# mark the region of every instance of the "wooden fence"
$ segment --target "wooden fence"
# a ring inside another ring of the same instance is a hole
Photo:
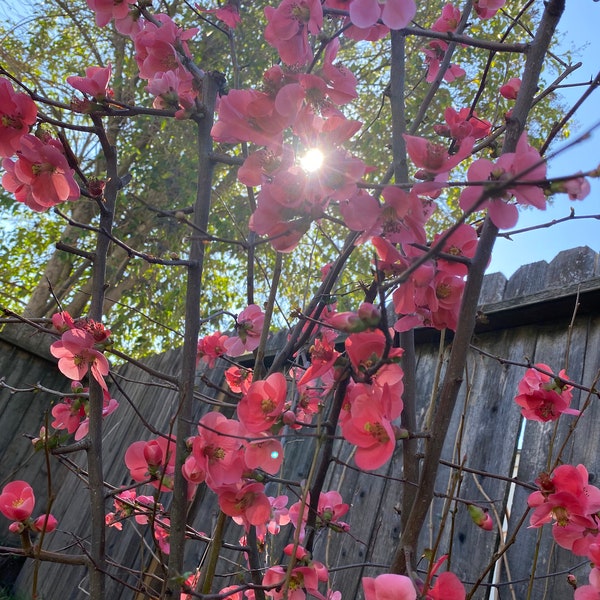
[[[600,368],[600,274],[597,254],[589,248],[577,248],[560,254],[549,264],[542,262],[521,267],[508,281],[500,273],[486,276],[480,300],[482,310],[457,407],[448,436],[436,487],[436,495],[420,550],[433,547],[448,493],[488,506],[503,533],[486,532],[474,526],[461,503],[452,505],[437,554],[451,552],[451,568],[470,589],[524,518],[517,537],[495,569],[489,569],[473,599],[525,599],[532,571],[536,571],[531,599],[563,600],[573,596],[565,576],[572,572],[585,584],[589,567],[585,558],[578,558],[553,544],[549,529],[527,529],[526,500],[530,490],[484,473],[509,474],[530,485],[544,468],[548,449],[565,443],[564,460],[573,464],[586,463],[593,483],[600,485],[600,435],[596,432],[600,419],[598,399],[593,397],[573,437],[568,437],[574,418],[563,416],[556,425],[528,422],[522,431],[520,413],[512,398],[525,369],[497,360],[544,362],[556,371],[566,365],[570,378],[592,387]],[[332,589],[341,590],[344,600],[362,598],[361,577],[379,575],[390,562],[400,531],[399,502],[403,491],[400,443],[391,463],[373,474],[354,470],[349,446],[340,443],[336,451],[337,462],[330,471],[325,489],[338,489],[351,507],[346,519],[350,526],[350,534],[323,532],[316,546],[315,557],[338,569],[331,572]],[[148,434],[136,412],[156,428],[166,432],[177,401],[176,392],[133,365],[118,368],[112,393],[120,401],[120,409],[106,420],[105,449],[105,478],[116,487],[130,482],[123,460],[125,447]],[[47,500],[47,473],[43,455],[32,453],[31,444],[21,433],[36,434],[52,398],[43,392],[14,394],[0,390],[0,485],[15,477],[28,480],[34,487],[41,512]],[[47,537],[49,548],[80,552],[86,547],[88,532],[87,490],[76,468],[86,469],[83,458],[69,469],[53,463],[51,477],[55,500],[51,510],[59,518],[59,530]],[[47,355],[48,341],[41,336],[15,339],[8,331],[0,335],[0,376],[11,386],[38,383],[53,389],[69,389]],[[133,569],[151,563],[154,550],[142,527],[128,522],[122,531],[108,530],[108,559]],[[86,598],[86,571],[44,562],[38,566],[38,588],[43,599],[76,600]],[[419,423],[424,419],[440,358],[439,333],[427,330],[417,332]],[[286,466],[282,478],[298,480],[307,476],[312,454],[312,439],[292,440],[286,448]],[[193,529],[210,534],[219,510],[212,492],[202,491],[192,506]],[[0,584],[20,568],[15,588],[26,594],[31,587],[35,564],[11,560],[0,565]],[[223,365],[198,374],[198,394],[216,398],[223,375]],[[149,359],[146,364],[160,372],[178,374],[179,348]],[[242,571],[239,554],[229,553],[218,566],[224,585]],[[120,581],[108,579],[108,598],[141,600]],[[192,544],[186,562],[190,571],[197,565],[206,547],[200,542]],[[135,575],[111,568],[111,573],[133,586],[139,583]],[[0,528],[0,545],[17,543],[2,524]],[[225,537],[236,544],[243,530],[232,525]],[[285,493],[295,502],[293,491],[270,484],[269,494]],[[588,395],[574,391],[573,407],[582,407]],[[278,557],[282,542],[265,550]],[[197,418],[207,410],[205,403],[197,402]],[[450,341],[447,337],[442,358],[442,372]],[[541,536],[536,565],[534,548]],[[450,465],[463,464],[461,473]]]

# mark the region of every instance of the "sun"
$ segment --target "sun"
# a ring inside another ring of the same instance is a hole
[[[318,170],[322,166],[324,158],[324,154],[319,148],[313,148],[308,150],[304,156],[300,160],[300,164],[303,169],[308,172],[313,172]]]

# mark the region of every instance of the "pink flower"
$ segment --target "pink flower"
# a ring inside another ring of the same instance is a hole
[[[362,582],[365,596],[365,600],[416,600],[417,596],[415,588],[410,579],[406,576],[394,574],[382,574],[375,578],[367,577],[362,577]]]
[[[483,19],[487,19],[491,18],[496,15],[499,9],[503,7],[506,1],[507,0],[475,0],[474,5],[474,9],[479,17]]]
[[[27,94],[15,92],[11,84],[7,79],[0,77],[0,157],[10,157],[20,148],[20,141],[23,136],[29,133],[30,128],[35,124],[37,116],[37,108],[34,102]]]
[[[267,434],[263,434],[259,439],[254,439],[248,442],[245,448],[244,456],[244,460],[248,468],[253,470],[259,468],[268,473],[273,475],[277,473],[281,467],[284,456],[283,446],[279,440],[267,436]]]
[[[240,420],[249,432],[254,433],[264,432],[270,429],[281,416],[283,412],[287,393],[287,384],[285,376],[281,373],[273,373],[264,380],[256,381],[251,384],[247,392],[242,398],[237,407],[237,413]]]
[[[590,183],[584,176],[576,176],[561,182],[552,183],[552,191],[567,193],[570,200],[581,200],[587,197],[590,192]]]
[[[265,317],[264,313],[258,305],[252,304],[245,309],[237,316],[235,328],[237,335],[229,338],[224,342],[227,355],[234,357],[240,356],[246,352],[251,352],[257,348],[259,344]]]
[[[270,520],[271,512],[271,505],[267,497],[264,492],[264,484],[254,482],[235,485],[224,486],[215,490],[218,494],[219,506],[224,513],[234,518],[237,522],[243,524],[247,529],[250,525],[259,526],[264,525]]]
[[[431,174],[446,173],[456,166],[464,159],[470,155],[474,142],[474,138],[470,137],[463,139],[458,150],[455,154],[450,155],[446,146],[439,144],[435,144],[424,138],[403,134],[406,144],[408,154],[416,166]]]
[[[264,34],[266,41],[272,46],[276,48],[283,62],[288,65],[305,65],[312,59],[313,54],[308,41],[308,33],[315,35],[320,32],[323,22],[323,10],[319,0],[283,0],[277,8],[265,7],[265,15],[268,22]]]
[[[356,453],[354,459],[357,466],[364,470],[374,470],[384,465],[391,457],[394,451],[396,443],[395,434],[390,421],[384,414],[384,396],[386,392],[379,387],[365,384],[358,384],[352,388],[354,392],[350,401],[350,410],[342,425],[342,436],[349,442],[357,446]]]
[[[569,408],[572,397],[572,386],[566,385],[552,377],[533,368],[527,370],[523,378],[518,385],[518,394],[514,399],[517,404],[522,407],[521,414],[528,419],[544,422],[557,420],[561,414],[579,415],[580,411]],[[549,366],[539,363],[534,366],[546,371],[552,372]],[[565,370],[560,370],[559,377],[566,378]]]
[[[113,91],[108,87],[108,83],[111,76],[111,64],[106,67],[93,66],[85,69],[86,77],[73,76],[67,77],[67,83],[79,91],[87,95],[92,97],[97,101],[102,101],[113,95]]]
[[[518,141],[516,151],[512,153],[505,153],[494,163],[486,159],[480,159],[473,162],[467,172],[468,181],[508,181],[516,178],[520,183],[509,184],[501,196],[486,197],[485,188],[475,185],[465,188],[461,194],[459,202],[462,209],[466,211],[488,209],[490,218],[498,228],[509,228],[514,226],[518,219],[518,210],[516,206],[507,202],[514,196],[518,204],[531,205],[541,210],[546,210],[546,197],[539,183],[528,184],[527,181],[537,182],[546,179],[546,167],[537,150],[529,145],[527,141],[527,134],[524,132]]]
[[[70,168],[62,150],[60,142],[51,139],[47,144],[34,136],[28,134],[21,137],[16,161],[6,158],[1,163],[6,172],[2,179],[2,185],[8,191],[14,193],[17,201],[27,204],[31,209],[40,212],[62,202],[77,199],[81,193],[74,179],[74,171]]]
[[[237,5],[230,1],[229,1],[224,6],[214,9],[204,9],[197,5],[196,9],[202,12],[214,14],[219,20],[223,22],[232,29],[235,29],[237,25],[241,22],[241,19]]]
[[[510,78],[508,82],[500,87],[500,94],[505,98],[511,100],[515,100],[521,85],[521,78]]]
[[[199,435],[192,440],[192,453],[200,468],[206,472],[208,485],[213,489],[238,482],[241,478],[246,466],[243,460],[243,445],[244,429],[239,421],[228,419],[220,413],[210,412],[201,418],[198,425]]]
[[[6,517],[11,520],[21,522],[26,521],[30,517],[35,505],[35,498],[33,490],[27,482],[21,480],[17,480],[9,483],[4,487],[0,496],[0,512]]]
[[[130,5],[134,4],[136,0],[86,0],[89,8],[95,12],[95,18],[97,26],[102,27],[106,25],[114,18],[120,20],[125,19],[129,13]]]
[[[56,529],[58,522],[56,518],[51,514],[45,514],[38,517],[33,521],[32,526],[32,530],[38,532],[46,531],[46,533],[50,533]]]
[[[428,68],[426,78],[427,83],[432,83],[438,75],[442,61],[448,48],[448,44],[442,40],[432,40],[423,51],[425,55],[425,61]],[[466,72],[458,65],[451,63],[445,71],[443,78],[446,82],[450,83],[456,79],[464,76]]]
[[[384,24],[391,29],[402,29],[408,25],[415,15],[416,11],[416,5],[414,0],[388,0],[382,4],[377,0],[353,0],[350,5],[349,10],[350,19],[355,26],[364,29],[368,28],[375,24],[381,18]]]
[[[475,139],[480,139],[488,135],[491,130],[491,123],[478,117],[476,112],[468,108],[463,108],[458,111],[451,107],[447,107],[444,114],[447,125],[434,126],[434,130],[440,135],[446,135],[460,142],[467,137],[472,137]]]
[[[214,368],[216,360],[226,353],[225,344],[228,337],[217,331],[209,335],[202,338],[198,341],[197,352],[197,365],[201,359],[205,362],[210,369]]]
[[[105,356],[94,348],[95,340],[92,334],[87,331],[75,328],[64,332],[60,341],[55,342],[51,345],[50,350],[53,356],[59,359],[58,364],[59,370],[67,377],[78,382],[90,371],[95,380],[107,391],[107,386],[104,378],[109,372],[109,364]]]
[[[461,16],[460,10],[452,5],[451,3],[447,3],[442,9],[441,15],[430,28],[434,31],[445,32],[453,32],[457,29]]]
[[[457,576],[453,573],[447,571],[440,574],[437,578],[433,587],[427,592],[426,599],[429,600],[465,600],[466,596],[465,588]]]
[[[133,480],[139,482],[149,480],[153,486],[162,491],[168,491],[172,490],[174,472],[176,440],[159,437],[149,441],[140,441],[132,443],[126,451],[124,459]]]

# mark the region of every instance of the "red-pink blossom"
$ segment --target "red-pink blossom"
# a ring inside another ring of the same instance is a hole
[[[42,533],[40,532],[50,533],[55,530],[58,524],[58,520],[51,514],[45,514],[36,518],[33,522],[31,526],[33,531]]]
[[[249,89],[241,90],[233,89],[225,96],[220,99],[218,110],[218,121],[214,124],[211,134],[215,141],[223,143],[236,143],[246,141],[261,145],[276,151],[281,147],[283,140],[282,131],[291,124],[290,117],[279,114],[276,110],[274,99],[269,94]]]
[[[150,479],[151,484],[162,491],[171,491],[173,483],[175,458],[175,449],[176,441],[172,438],[158,437],[152,440],[134,442],[127,449],[124,459],[133,480],[139,482]]]
[[[446,3],[442,9],[441,15],[434,23],[431,28],[433,31],[446,32],[453,32],[457,29],[461,16],[460,10],[450,3]]]
[[[395,30],[404,28],[409,24],[415,15],[416,11],[416,5],[414,0],[388,0],[382,4],[377,0],[353,0],[350,5],[349,10],[350,19],[353,24],[360,28],[368,28],[375,24],[380,18],[387,27]]]
[[[246,443],[244,454],[244,460],[248,469],[260,469],[274,476],[281,467],[284,456],[284,451],[281,442],[277,439],[270,437],[266,434],[262,434],[258,439],[254,439]]]
[[[234,30],[241,21],[238,5],[229,0],[224,6],[214,9],[204,9],[197,5],[196,8],[201,12],[214,14],[218,19]]]
[[[465,600],[466,596],[466,592],[462,583],[454,573],[447,571],[440,574],[436,579],[434,586],[426,593],[426,600]]]
[[[0,511],[4,516],[13,521],[17,521],[21,522],[26,521],[30,517],[35,505],[35,498],[33,490],[27,482],[21,480],[17,480],[7,484],[3,489],[0,495]]]
[[[456,166],[470,154],[474,143],[474,138],[470,137],[463,139],[458,150],[455,154],[449,154],[446,146],[433,143],[425,138],[403,134],[406,144],[407,152],[415,165],[420,168],[432,174],[446,173]]]
[[[323,10],[319,0],[283,0],[276,9],[267,5],[264,10],[268,22],[264,32],[265,40],[277,50],[282,61],[288,65],[305,65],[313,58],[312,50],[308,42],[308,33],[315,35],[320,32],[323,22]]]
[[[427,67],[426,81],[431,84],[437,77],[446,52],[448,48],[448,44],[442,40],[431,40],[423,50]],[[450,83],[456,79],[462,77],[466,74],[465,70],[455,64],[451,63],[444,73],[443,78],[446,82]]]
[[[217,359],[226,353],[225,342],[228,338],[227,336],[218,331],[199,339],[197,347],[197,365],[201,360],[205,362],[209,368],[214,368]]]
[[[94,347],[96,342],[92,334],[82,329],[75,328],[65,331],[59,341],[53,343],[50,348],[52,355],[59,359],[58,364],[59,370],[67,377],[75,381],[81,381],[89,370],[94,378],[104,390],[108,390],[104,378],[109,372],[109,364],[105,356]]]
[[[107,67],[93,66],[85,69],[86,77],[74,76],[67,77],[67,83],[82,93],[92,97],[97,101],[101,101],[113,95],[113,91],[107,86],[111,76],[111,66],[110,63]]]
[[[521,78],[511,78],[505,84],[500,87],[500,94],[505,98],[511,100],[515,100],[521,86]]]
[[[417,594],[414,586],[410,578],[403,575],[391,574],[382,574],[375,578],[367,577],[362,577],[362,583],[365,596],[365,600],[416,600]]]
[[[282,415],[287,393],[287,384],[285,376],[281,373],[273,373],[264,380],[254,381],[240,401],[237,408],[237,413],[240,420],[249,432],[254,433],[267,432]]]
[[[16,153],[20,146],[20,141],[23,136],[29,133],[30,128],[35,124],[37,116],[37,108],[34,102],[27,94],[15,92],[11,84],[7,79],[0,77],[0,157],[9,157]]]
[[[226,352],[229,356],[236,357],[241,355],[247,352],[251,352],[258,347],[264,323],[265,315],[261,308],[257,305],[251,304],[237,316],[235,325],[236,335],[228,338],[224,343]]]
[[[478,16],[483,19],[488,19],[494,17],[500,8],[504,6],[506,0],[475,0],[474,5],[474,9]]]
[[[243,459],[244,429],[240,422],[233,419],[228,419],[219,412],[209,412],[200,419],[198,426],[199,435],[192,439],[192,453],[200,468],[206,472],[208,485],[213,489],[238,482],[241,478],[246,466]]]
[[[131,5],[135,4],[135,0],[86,0],[89,8],[95,12],[95,18],[97,26],[102,27],[106,25],[114,18],[120,20],[127,18]]]
[[[537,150],[527,143],[527,134],[524,132],[519,139],[515,152],[502,154],[495,163],[485,159],[480,159],[473,162],[467,172],[468,181],[479,182],[507,182],[513,179],[519,181],[508,185],[500,197],[497,193],[491,197],[487,196],[485,187],[474,185],[467,187],[462,191],[459,202],[462,209],[467,211],[488,209],[490,218],[498,228],[509,228],[514,226],[518,219],[518,208],[513,204],[508,203],[513,196],[518,204],[530,205],[544,211],[546,207],[546,197],[539,182],[544,180],[546,176],[546,164],[542,160]]]
[[[42,212],[55,205],[67,201],[77,199],[81,193],[74,179],[74,171],[70,167],[63,153],[61,144],[56,139],[45,143],[33,135],[27,134],[21,137],[16,162],[6,157],[1,163],[6,172],[2,178],[2,186],[8,191],[14,193],[17,201],[22,202],[35,211]]]
[[[265,525],[270,520],[271,514],[271,506],[267,497],[264,492],[264,485],[256,482],[249,483],[240,483],[236,485],[231,485],[223,486],[215,490],[218,495],[219,506],[224,513],[234,518],[235,521],[243,525],[247,528],[252,525],[257,526]]]
[[[184,69],[179,52],[182,51],[187,57],[191,56],[187,42],[198,32],[197,28],[183,30],[175,24],[171,17],[165,14],[155,14],[154,18],[158,24],[144,19],[142,30],[134,36],[134,40],[136,53],[135,57],[139,70],[139,76],[143,79],[152,79],[159,73]]]
[[[537,363],[535,367],[527,370],[523,378],[518,385],[518,393],[514,400],[521,408],[522,415],[528,419],[544,422],[557,420],[561,414],[579,415],[581,411],[569,408],[572,398],[572,386],[563,384],[560,380],[537,370],[541,369],[550,373],[553,372],[548,365]],[[563,379],[567,377],[565,371],[561,370],[558,376]]]

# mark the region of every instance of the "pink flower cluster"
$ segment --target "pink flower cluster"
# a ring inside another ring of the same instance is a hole
[[[572,398],[572,386],[564,384],[561,380],[567,379],[565,371],[561,370],[558,379],[547,373],[552,373],[550,366],[538,362],[533,368],[527,370],[523,378],[518,385],[518,394],[514,400],[521,408],[522,415],[527,419],[544,422],[557,420],[561,414],[579,415],[581,411],[569,408]]]
[[[543,211],[546,207],[546,197],[540,183],[546,179],[546,164],[541,158],[538,151],[528,144],[526,133],[523,133],[518,142],[515,152],[502,154],[495,163],[487,159],[479,159],[473,162],[466,173],[469,182],[481,182],[481,185],[472,185],[464,189],[460,197],[460,207],[466,211],[475,211],[487,209],[490,218],[498,228],[511,228],[518,222],[518,204],[533,206]],[[494,182],[501,183],[506,182],[506,186],[502,193],[488,194],[486,186],[493,190],[490,186]],[[514,196],[516,204],[510,202]]]
[[[89,388],[84,388],[80,381],[72,381],[71,388],[74,395],[61,398],[61,402],[59,402],[53,406],[51,413],[54,419],[50,425],[57,430],[66,430],[68,434],[74,434],[75,441],[83,438],[87,435],[89,427],[89,420],[88,416],[89,404],[88,396]],[[103,418],[113,413],[118,407],[118,402],[113,398],[111,398],[107,390],[103,390]]]
[[[74,321],[66,311],[54,315],[52,319],[55,328],[62,333],[61,339],[51,345],[50,350],[53,356],[59,359],[58,364],[59,370],[67,377],[77,382],[82,380],[90,372],[92,377],[98,382],[104,391],[109,392],[104,378],[109,372],[109,364],[102,351],[109,343],[110,332],[103,325],[92,320],[84,320]]]
[[[20,480],[16,480],[9,483],[4,487],[0,496],[0,512],[7,518],[13,521],[8,529],[13,533],[19,534],[28,529],[34,532],[40,532],[44,531],[47,533],[54,531],[57,525],[57,520],[51,513],[43,514],[35,519],[30,519],[35,506],[35,496],[32,488],[27,482]]]
[[[585,556],[598,551],[593,546],[600,544],[598,513],[600,509],[600,489],[590,484],[588,471],[582,463],[576,466],[565,464],[557,467],[550,475],[542,473],[536,481],[540,491],[533,492],[528,499],[528,504],[533,510],[530,520],[530,527],[538,527],[552,523],[552,534],[557,544],[578,556]]]

